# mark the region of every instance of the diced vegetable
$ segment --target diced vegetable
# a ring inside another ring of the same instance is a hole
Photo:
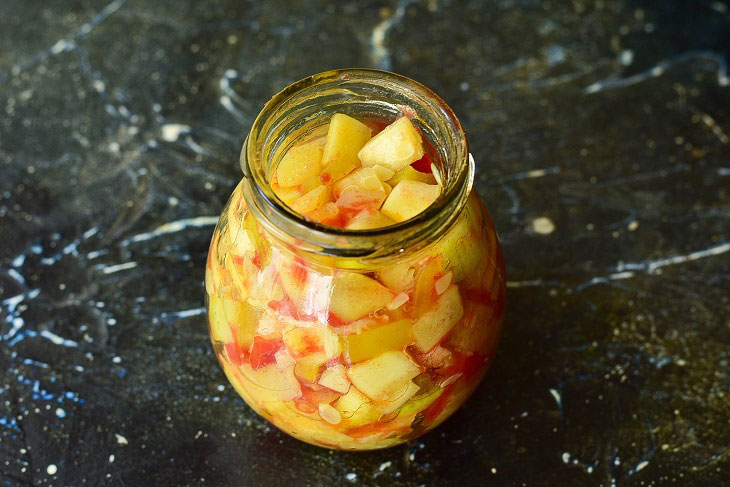
[[[341,215],[348,221],[359,213],[366,210],[371,211],[378,211],[386,197],[385,193],[381,191],[373,191],[365,190],[357,186],[349,186],[343,190],[336,202],[338,208]]]
[[[265,365],[271,364],[275,362],[275,353],[281,348],[282,344],[281,340],[275,339],[271,340],[256,336],[253,341],[250,353],[250,361],[252,369],[257,369]]]
[[[390,289],[397,292],[402,291],[410,287],[414,284],[415,275],[416,271],[411,262],[405,261],[407,262],[398,262],[380,269],[377,273],[377,278]]]
[[[278,276],[285,292],[293,303],[302,303],[305,299],[307,291],[316,291],[316,289],[312,289],[308,286],[310,271],[307,265],[301,257],[296,256],[290,259],[281,259]]]
[[[322,364],[309,364],[301,362],[296,362],[294,369],[296,376],[305,381],[311,383],[315,383],[319,375],[319,372],[322,367]]]
[[[228,308],[236,306],[237,302],[228,299],[220,298],[212,294],[209,298],[209,309],[208,307],[211,338],[215,341],[226,343],[233,342],[233,334],[228,316]]]
[[[299,213],[309,213],[321,207],[325,204],[332,201],[331,189],[328,186],[320,185],[315,188],[294,201],[289,206],[295,211]]]
[[[464,305],[464,319],[452,331],[449,337],[449,344],[454,348],[463,352],[468,353],[479,351],[489,351],[495,346],[499,331],[492,322],[491,318],[494,312],[494,307],[467,301]]]
[[[408,319],[404,319],[358,333],[349,335],[345,339],[345,351],[348,355],[351,362],[358,362],[372,358],[388,351],[400,350],[406,347],[413,340],[411,332],[412,326],[412,320]]]
[[[334,407],[329,404],[325,403],[320,403],[318,409],[320,417],[327,422],[334,425],[341,423],[342,418],[340,414]]]
[[[375,165],[371,167],[375,172],[377,176],[380,180],[384,182],[390,179],[395,175],[395,171],[387,167],[379,165]]]
[[[283,341],[292,356],[300,363],[310,365],[322,365],[330,359],[338,356],[341,352],[341,347],[339,343],[339,339],[327,326],[316,325],[311,327],[295,327],[283,334]]]
[[[247,386],[257,401],[264,403],[271,401],[283,401],[291,400],[301,395],[302,390],[299,382],[296,378],[293,371],[293,367],[285,370],[279,369],[276,364],[272,363],[255,369],[247,364],[242,364],[238,369],[243,377],[250,382]]]
[[[278,184],[283,188],[287,188],[299,185],[303,183],[307,180],[318,176],[321,170],[321,163],[323,152],[321,144],[316,141],[311,141],[307,143],[295,145],[287,151],[278,165],[276,173]]]
[[[452,366],[454,362],[453,352],[450,350],[439,345],[426,352],[419,351],[417,347],[409,347],[408,350],[410,354],[418,364],[429,369],[437,369],[437,372],[441,373],[440,369]]]
[[[391,225],[395,223],[390,219],[377,210],[363,210],[352,218],[347,225],[346,228],[352,230],[359,230],[379,228]]]
[[[406,386],[404,390],[390,401],[383,404],[380,409],[383,414],[388,414],[398,409],[402,406],[415,395],[419,390],[419,386],[415,384],[411,381],[409,381]]]
[[[388,310],[392,311],[397,309],[409,301],[409,296],[405,293],[401,292],[386,306]]]
[[[413,332],[417,347],[422,351],[427,351],[434,347],[459,321],[463,314],[463,308],[461,299],[457,286],[451,286],[443,295],[439,296],[434,308],[417,318],[413,328]]]
[[[412,381],[420,387],[416,394],[403,407],[400,413],[401,416],[408,417],[424,410],[433,403],[443,394],[444,390],[437,385],[427,374],[421,374]]]
[[[424,154],[419,160],[415,161],[409,166],[418,171],[422,173],[429,174],[433,172],[433,167],[431,159],[428,155]]]
[[[249,240],[253,243],[255,250],[252,260],[255,265],[260,269],[268,263],[271,251],[271,248],[268,242],[263,236],[259,227],[251,213],[245,213],[243,220],[243,229],[247,232]]]
[[[389,351],[369,360],[355,364],[348,371],[348,376],[356,388],[372,399],[382,401],[394,401],[405,388],[410,380],[420,373],[419,367],[411,361],[405,353],[398,351]]]
[[[413,294],[413,311],[415,316],[420,316],[433,306],[437,298],[436,289],[436,282],[442,275],[444,264],[443,259],[439,256],[432,256],[422,263],[416,272],[415,286]]]
[[[335,183],[332,187],[333,195],[337,198],[339,197],[343,190],[351,186],[357,186],[364,190],[368,191],[385,192],[383,183],[373,168],[361,168]]]
[[[280,348],[274,355],[275,361],[277,365],[280,369],[287,369],[296,365],[296,361],[293,358],[285,348]]]
[[[466,276],[472,273],[479,265],[484,263],[486,259],[484,244],[479,239],[477,234],[481,229],[472,224],[466,217],[459,217],[454,225],[434,246],[434,252],[443,254],[446,258],[451,266],[454,274],[454,282],[459,282]]]
[[[363,394],[355,387],[351,386],[348,392],[337,400],[334,406],[341,414],[343,419],[349,427],[353,427],[371,423],[377,420],[382,413],[375,408],[368,397]]]
[[[338,364],[323,371],[319,380],[319,384],[340,393],[347,393],[350,387],[350,382],[346,374],[345,366]]]
[[[358,273],[350,272],[342,272],[334,275],[330,305],[330,313],[334,315],[344,323],[349,323],[384,307],[393,299],[394,294],[375,280]]]
[[[385,182],[392,186],[396,186],[400,182],[404,180],[408,180],[422,182],[431,185],[437,184],[433,175],[418,171],[411,166],[407,166],[397,172]]]
[[[307,214],[308,219],[318,222],[322,224],[340,228],[344,227],[346,222],[337,205],[333,202],[328,202],[321,207]]]
[[[338,113],[333,116],[330,122],[322,158],[323,173],[319,176],[323,184],[329,184],[335,182],[360,165],[357,154],[371,137],[371,129],[354,118]]]
[[[391,124],[366,143],[359,152],[358,156],[364,167],[379,165],[389,168],[394,171],[398,171],[404,167],[421,158],[424,153],[422,140],[420,134],[408,117],[402,117]]]
[[[443,294],[450,285],[452,281],[453,277],[453,272],[449,271],[438,279],[435,283],[435,290],[437,295]]]
[[[238,347],[243,350],[247,350],[253,341],[260,312],[244,301],[238,301],[211,295],[209,299],[209,305],[211,336],[213,340],[227,343],[235,341]]]
[[[434,202],[438,197],[441,192],[441,187],[437,185],[432,185],[416,181],[402,180],[392,190],[383,204],[381,209],[382,213],[397,222],[405,221],[419,214]]]

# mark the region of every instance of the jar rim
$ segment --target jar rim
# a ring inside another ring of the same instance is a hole
[[[264,106],[254,121],[248,136],[243,145],[240,157],[240,165],[245,177],[250,180],[245,196],[249,207],[259,219],[263,218],[266,229],[280,237],[282,231],[295,234],[297,242],[313,243],[311,251],[332,256],[363,257],[379,254],[404,253],[409,239],[398,238],[428,226],[429,234],[451,225],[465,203],[473,185],[474,165],[462,125],[450,106],[432,90],[420,83],[400,74],[369,68],[346,68],[327,71],[309,76],[289,85],[274,95]],[[344,85],[352,81],[360,81],[386,84],[395,89],[406,90],[429,108],[448,128],[449,142],[454,148],[451,161],[443,161],[444,166],[450,162],[448,177],[443,182],[443,190],[437,199],[422,212],[410,219],[387,226],[372,229],[354,230],[334,227],[308,220],[292,210],[273,192],[262,163],[263,141],[272,123],[272,114],[306,90],[329,84]],[[382,242],[385,237],[393,237],[392,242],[399,248],[384,252]],[[343,239],[347,239],[350,244],[343,247]],[[428,224],[437,221],[440,225]]]

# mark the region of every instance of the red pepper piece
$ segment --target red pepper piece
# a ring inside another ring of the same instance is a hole
[[[294,304],[289,296],[285,294],[281,300],[277,301],[271,301],[268,303],[268,307],[284,316],[286,316],[303,321],[316,321],[318,317],[308,315],[301,313],[297,306]]]
[[[343,326],[347,324],[347,323],[343,321],[343,320],[333,313],[330,312],[328,319],[328,323],[330,326],[337,327]]]
[[[293,317],[294,315],[293,306],[289,297],[285,295],[281,300],[275,301],[273,300],[268,303],[268,307],[284,316]]]
[[[245,353],[238,345],[235,341],[224,344],[224,348],[229,359],[234,365],[239,366],[244,362],[245,357]]]
[[[252,258],[252,262],[254,266],[260,270],[262,269],[262,260],[257,250]]]
[[[411,166],[418,171],[423,173],[432,174],[431,163],[431,159],[428,155],[424,154],[422,158],[412,163]]]
[[[257,369],[261,367],[275,362],[275,354],[283,345],[282,341],[277,339],[270,340],[257,336],[254,339],[250,354],[250,364],[253,369]]]

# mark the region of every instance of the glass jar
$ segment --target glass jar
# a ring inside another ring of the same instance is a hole
[[[474,167],[461,124],[449,106],[429,89],[403,76],[375,70],[349,69],[320,73],[295,83],[274,96],[258,115],[243,146],[240,161],[244,176],[229,200],[212,237],[205,278],[210,332],[214,349],[226,375],[239,394],[257,412],[281,430],[305,442],[329,448],[359,450],[388,447],[419,436],[447,419],[474,391],[494,357],[504,312],[505,278],[503,259],[494,224],[479,197],[472,190]],[[372,230],[343,230],[308,221],[289,209],[272,191],[269,178],[288,147],[322,130],[334,113],[344,113],[361,120],[388,121],[407,115],[438,154],[442,194],[427,210],[408,221]]]

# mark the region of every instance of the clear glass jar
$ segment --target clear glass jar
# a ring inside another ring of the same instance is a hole
[[[303,441],[328,448],[361,450],[387,447],[412,439],[434,428],[454,412],[475,389],[493,359],[501,329],[505,294],[505,275],[501,249],[493,223],[480,198],[472,190],[474,167],[460,122],[445,102],[425,87],[403,76],[375,70],[347,69],[321,73],[295,83],[273,97],[258,115],[242,148],[240,162],[245,176],[232,194],[212,237],[206,272],[210,334],[216,354],[231,384],[253,409],[283,431]],[[285,206],[272,191],[269,179],[286,149],[322,129],[334,113],[344,113],[361,120],[390,121],[401,115],[408,116],[438,153],[443,191],[434,204],[411,220],[375,230],[344,230],[305,220]]]

